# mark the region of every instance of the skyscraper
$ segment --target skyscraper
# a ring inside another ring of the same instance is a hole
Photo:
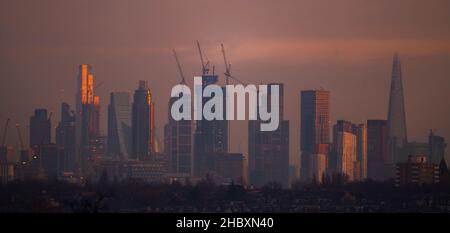
[[[367,152],[366,126],[363,124],[352,124],[350,121],[338,120],[333,129],[333,155],[336,161],[334,171],[347,177],[349,181],[359,181],[367,178]]]
[[[149,154],[153,152],[154,140],[153,136],[154,134],[154,106],[150,90],[146,81],[141,80],[137,90],[135,90],[132,107],[132,153],[130,157],[134,159],[145,160],[149,160]]]
[[[164,131],[165,131],[164,138],[165,136],[164,145],[165,152],[169,157],[169,171],[177,176],[181,176],[190,177],[192,173],[192,122],[189,120],[181,120],[177,121],[172,118],[171,111],[171,107],[174,102],[179,98],[177,97],[171,97],[169,100],[168,123],[166,125]]]
[[[96,141],[99,136],[100,114],[100,97],[94,94],[95,88],[94,76],[92,73],[92,66],[88,64],[81,64],[79,67],[79,71],[77,79],[76,108],[77,143],[81,148],[81,153],[83,161],[92,155],[92,152],[97,148]]]
[[[89,139],[88,136],[88,131],[90,111],[90,105],[93,101],[93,97],[92,97],[94,81],[93,76],[91,73],[92,67],[88,64],[81,64],[79,67],[79,71],[77,79],[76,107],[76,111],[77,125],[79,128],[77,134],[78,142],[83,149],[87,147]]]
[[[51,123],[50,119],[47,114],[47,109],[36,109],[33,116],[30,117],[30,132],[29,137],[30,147],[34,147],[43,145],[50,144],[51,138]]]
[[[356,156],[356,146],[357,148],[356,136],[353,130],[353,124],[350,122],[342,120],[338,120],[336,125],[334,125],[333,130],[333,134],[334,156],[336,156],[336,166],[335,171],[340,174],[344,175],[350,181],[354,181],[355,171],[357,161]]]
[[[396,52],[393,59],[393,64],[391,84],[390,91],[389,103],[388,116],[388,144],[389,148],[388,153],[389,153],[388,160],[389,163],[395,163],[403,161],[399,161],[399,151],[407,142],[407,133],[404,100],[401,65],[399,57]]]
[[[90,140],[94,140],[98,137],[100,136],[100,97],[96,95],[94,95],[93,98],[93,104],[90,106],[92,107],[91,118],[89,121],[89,136]]]
[[[130,94],[127,92],[111,92],[110,95],[110,103],[108,107],[108,154],[111,155],[116,156],[124,160],[128,159],[131,153],[131,113]]]
[[[310,165],[307,165],[311,168],[310,170],[311,174],[307,174],[309,178],[310,176],[314,183],[322,183],[323,179],[326,174],[328,166],[328,160],[329,144],[316,144],[314,147],[312,152],[310,156]]]
[[[388,139],[387,120],[368,120],[367,123],[367,177],[376,180],[384,180],[388,178],[393,175],[388,172]]]
[[[70,110],[70,106],[66,103],[62,103],[61,108],[61,120],[58,125],[56,129],[56,144],[59,148],[63,150],[64,154],[64,163],[61,168],[64,171],[75,172],[78,161],[78,148],[76,145],[76,126],[75,113]]]
[[[367,128],[365,124],[356,124],[358,125],[354,125],[354,133],[356,137],[356,155],[357,165],[356,163],[358,173],[359,174],[355,175],[355,179],[362,180],[368,179],[367,178]]]
[[[430,156],[429,161],[433,163],[438,164],[444,159],[445,155],[445,150],[447,145],[444,138],[440,136],[435,135],[433,131],[431,130],[430,129],[429,141],[428,139],[429,149],[429,154]]]
[[[228,122],[225,120],[210,120],[203,119],[196,122],[196,129],[194,135],[194,176],[199,177],[203,177],[208,170],[208,156],[214,156],[211,154],[218,153],[224,153],[228,152]],[[202,74],[202,86],[204,89],[207,85],[216,84],[218,80],[218,76],[215,74]],[[202,103],[205,104],[212,97],[203,97]],[[224,110],[224,117],[226,116],[226,112]],[[225,97],[223,101],[226,101]],[[226,106],[224,102],[224,106]]]
[[[313,177],[308,176],[311,174],[310,159],[314,146],[318,144],[329,144],[330,140],[330,106],[329,101],[330,95],[329,91],[321,90],[308,90],[304,91],[301,91],[301,120],[300,118],[301,125],[300,136],[301,158],[301,169],[300,173],[303,180],[309,180]]]
[[[270,95],[271,85],[279,85],[279,115],[280,122],[278,128],[274,131],[261,131],[260,129],[261,119],[249,121],[248,132],[248,158],[249,166],[248,164],[249,180],[250,184],[260,187],[268,183],[273,182],[279,183],[286,188],[289,186],[289,121],[283,119],[283,105],[284,91],[283,84],[277,83],[268,84],[268,94],[267,98],[270,99]],[[269,104],[268,109],[272,108]]]

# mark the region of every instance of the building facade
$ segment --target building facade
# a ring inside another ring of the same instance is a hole
[[[284,91],[283,84],[278,83],[268,84],[268,94],[267,98],[270,99],[270,85],[279,85],[279,92],[280,96],[279,103],[280,120],[278,129],[274,131],[260,131],[261,120],[249,121],[248,134],[248,151],[249,155],[248,160],[249,184],[258,187],[263,186],[271,182],[276,182],[287,188],[289,185],[289,121],[283,119],[283,104]]]
[[[396,166],[396,186],[409,185],[413,184],[417,185],[426,184],[439,183],[439,168],[438,164],[430,163],[432,162],[427,161],[427,156],[421,155],[410,155],[407,162],[397,163]]]
[[[100,97],[94,93],[96,88],[94,76],[92,72],[92,66],[88,64],[80,64],[77,79],[76,106],[75,118],[76,120],[76,143],[80,148],[80,161],[82,169],[85,170],[90,165],[88,161],[96,149],[96,143],[97,139],[100,135]]]
[[[131,112],[130,95],[128,92],[111,92],[110,95],[110,103],[108,107],[108,142],[107,140],[108,155],[119,158],[123,160],[127,160],[131,154],[131,143],[132,139],[131,134],[131,120],[132,116]]]
[[[185,176],[189,177],[193,175],[192,162],[193,164],[192,151],[192,122],[189,120],[181,120],[177,121],[172,118],[170,111],[172,105],[178,98],[173,96],[169,101],[168,123],[166,125],[164,131],[164,145],[165,153],[169,158],[169,172],[175,174],[178,176]]]
[[[388,139],[387,120],[368,120],[367,123],[367,174],[368,178],[375,180],[385,180],[393,177],[394,173],[390,166],[388,156]]]
[[[428,139],[429,151],[429,160],[433,163],[438,164],[443,160],[445,159],[445,150],[447,145],[444,138],[440,136],[435,135],[433,131],[431,130],[430,129],[430,134]]]
[[[41,145],[49,144],[51,140],[51,122],[49,117],[47,113],[47,109],[36,109],[33,116],[30,117],[30,132],[29,137],[30,146],[31,148],[40,146]]]
[[[405,161],[406,158],[400,158],[399,150],[403,149],[403,146],[407,144],[407,137],[406,116],[404,102],[404,96],[403,89],[402,76],[401,63],[398,54],[395,54],[393,60],[393,65],[391,83],[389,101],[389,105],[387,121],[388,127],[388,144],[389,148],[388,153],[388,162],[395,164],[395,163]]]
[[[56,144],[60,149],[64,151],[65,162],[63,168],[64,171],[71,172],[75,172],[79,163],[79,152],[78,147],[76,144],[76,123],[75,112],[71,111],[70,106],[66,103],[62,103],[61,108],[61,119],[56,129]]]
[[[312,177],[309,175],[311,174],[310,159],[314,147],[318,144],[328,144],[330,141],[330,92],[325,90],[306,90],[301,92],[301,99],[300,130],[300,138],[301,160],[301,168],[300,172],[302,180],[306,181],[310,181]]]
[[[367,154],[366,147],[367,149],[366,128],[364,124],[355,125],[348,121],[338,120],[336,125],[333,128],[333,156],[335,156],[334,172],[344,175],[349,181],[361,181],[367,178]]]
[[[224,120],[210,120],[203,119],[196,121],[196,127],[194,135],[194,151],[193,155],[194,171],[194,176],[198,178],[204,177],[206,175],[208,168],[208,155],[218,153],[228,153],[228,121]],[[214,74],[204,74],[202,77],[202,85],[203,89],[207,86],[212,84],[216,84],[218,80],[218,76]],[[203,109],[204,105],[211,97],[202,97]],[[224,98],[224,106],[226,106],[226,98]],[[224,116],[225,118],[227,112],[223,111]]]
[[[150,154],[153,152],[154,140],[154,105],[151,93],[147,83],[148,82],[140,80],[139,83],[138,89],[135,91],[133,100],[132,109],[132,153],[130,157],[133,159],[145,160],[149,159]]]

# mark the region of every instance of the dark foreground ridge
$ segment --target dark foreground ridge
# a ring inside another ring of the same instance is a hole
[[[59,181],[40,182],[36,181],[16,181],[0,186],[0,212],[5,213],[130,213],[399,213],[450,212],[450,186],[444,183],[416,186],[405,186],[397,187],[391,182],[382,183],[371,181],[345,184],[333,183],[318,185],[311,184],[307,185],[294,184],[292,189],[282,189],[278,183],[271,183],[260,189],[245,189],[239,185],[217,185],[207,178],[195,185],[174,183],[170,184],[147,184],[137,181],[109,182],[101,181],[94,184],[88,181],[83,185],[75,184]]]

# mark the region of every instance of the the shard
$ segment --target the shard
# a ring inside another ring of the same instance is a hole
[[[393,65],[390,94],[389,102],[388,117],[388,133],[389,155],[388,162],[395,163],[401,161],[399,154],[399,150],[407,143],[407,137],[406,120],[403,89],[402,78],[401,63],[398,54],[396,53],[393,59]]]

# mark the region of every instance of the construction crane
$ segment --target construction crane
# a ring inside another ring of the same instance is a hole
[[[179,72],[181,77],[181,82],[179,83],[184,84],[186,84],[185,79],[185,77],[183,73],[182,68],[180,63],[176,52],[174,48],[173,50],[173,55],[176,61]]]
[[[227,62],[226,56],[225,54],[225,50],[223,44],[221,44],[221,49],[224,61],[225,69],[224,76],[225,74],[226,80],[226,85],[230,84],[229,83],[229,79],[231,76],[231,64]]]
[[[3,133],[2,143],[2,147],[5,147],[6,141],[6,139],[7,131],[10,119],[8,117],[5,124],[5,127]]]
[[[199,54],[202,66],[202,75],[207,75],[209,72],[209,61],[206,61],[206,64],[203,57],[203,55],[199,41],[198,40],[196,41]]]
[[[229,80],[230,78],[243,85],[245,85],[247,84],[243,82],[237,78],[232,75],[231,74],[231,64],[229,63],[228,62],[226,58],[225,51],[223,44],[221,44],[221,49],[224,61],[225,66],[225,70],[224,74],[226,78],[226,85],[230,84],[229,83]]]
[[[20,148],[23,152],[25,149],[22,137],[20,130],[20,126],[17,122],[16,124],[16,127],[19,139],[20,144]]]
[[[24,144],[20,129],[20,125],[17,123],[16,122],[16,127],[19,139],[20,145],[20,160],[22,165],[23,165],[27,164],[29,160],[29,156],[28,151],[25,147]]]

